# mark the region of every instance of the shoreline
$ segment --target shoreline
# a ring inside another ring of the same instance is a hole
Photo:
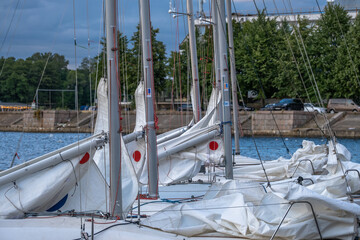
[[[255,111],[253,112],[239,112],[239,132],[241,136],[274,137],[323,137],[323,132],[327,133],[325,125],[326,121],[322,115],[300,111],[275,111],[271,113],[268,111]],[[0,132],[23,132],[46,133],[93,133],[91,126],[95,126],[96,116],[96,112],[88,111],[80,111],[78,115],[74,110],[53,110],[35,111],[30,110],[21,112],[0,112]],[[327,118],[335,135],[342,138],[360,138],[360,113],[353,113],[342,112],[333,114],[327,114]],[[157,114],[159,120],[157,133],[160,134],[185,125],[191,121],[192,117],[192,112],[164,111],[159,111]],[[123,114],[122,126],[124,135],[132,132],[136,121],[135,111],[128,111]]]

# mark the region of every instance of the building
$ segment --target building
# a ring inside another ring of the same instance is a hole
[[[268,18],[272,19],[276,19],[277,22],[282,22],[285,20],[290,23],[297,23],[298,17],[307,19],[311,22],[315,22],[319,20],[321,16],[322,12],[316,9],[306,11],[302,10],[298,11],[294,10],[293,12],[267,12]],[[352,20],[355,19],[360,10],[360,0],[328,0],[328,4],[335,3],[342,5],[347,11]],[[232,19],[238,22],[243,22],[256,20],[258,16],[257,13],[246,13],[248,14],[240,13],[232,13]],[[210,24],[211,20],[208,16],[206,19],[195,19],[195,25],[202,26]]]

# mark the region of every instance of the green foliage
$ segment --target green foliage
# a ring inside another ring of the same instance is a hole
[[[45,65],[48,59],[47,65],[41,81],[40,88],[45,89],[57,89],[62,88],[63,83],[65,82],[68,70],[67,68],[68,62],[65,57],[57,54],[47,53],[36,53],[24,60],[22,59],[6,58],[8,59],[1,58],[0,64],[3,66],[3,70],[0,76],[0,100],[6,102],[15,102],[30,103],[35,99],[36,89],[40,81],[43,71]],[[39,93],[39,102],[49,102],[49,94]]]
[[[278,98],[291,97],[299,97],[307,101],[317,102],[317,87],[323,100],[334,97],[358,98],[360,84],[358,80],[360,63],[359,48],[359,39],[360,21],[358,17],[355,22],[351,23],[350,18],[345,10],[338,5],[328,5],[320,20],[314,24],[305,19],[298,19],[297,24],[290,24],[286,22],[278,23],[265,17],[265,13],[260,13],[258,18],[252,22],[234,23],[235,58],[239,84],[244,94],[249,90],[257,90],[261,93],[259,97],[274,97]]]
[[[305,19],[299,19],[296,24],[285,22],[279,23],[274,19],[270,20],[264,13],[259,13],[259,17],[251,22],[233,22],[236,66],[238,83],[245,97],[248,90],[258,90],[260,98],[270,98],[299,97],[306,101],[317,102],[317,88],[323,99],[336,97],[351,98],[358,102],[360,101],[360,15],[352,22],[346,11],[338,5],[327,5],[321,19],[314,24]],[[77,79],[79,105],[92,105],[96,84],[102,76],[106,76],[105,40],[102,40],[103,49],[99,56],[89,59],[84,57],[77,71],[67,69],[68,62],[63,55],[48,53],[35,53],[28,59],[0,58],[0,101],[29,103],[33,102],[40,79],[39,89],[63,89],[74,90]],[[188,97],[191,80],[190,54],[188,48],[188,38],[184,39],[178,51],[171,51],[167,59],[164,43],[156,39],[159,29],[152,29],[152,44],[155,90],[158,96],[163,93],[167,96],[173,95],[173,98]],[[118,65],[121,84],[122,98],[133,94],[142,76],[141,63],[141,46],[138,27],[129,40],[124,34],[118,33],[118,50],[119,54]],[[210,94],[214,81],[212,26],[207,26],[201,35],[197,28],[197,50],[200,87],[202,103],[206,102]],[[71,92],[64,93],[58,92],[39,92],[39,102],[46,107],[57,108],[74,108],[75,93]],[[43,72],[47,59],[49,59],[45,72]]]

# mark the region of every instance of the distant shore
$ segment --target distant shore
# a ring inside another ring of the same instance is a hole
[[[280,136],[280,132],[283,137],[322,137],[323,133],[327,133],[326,122],[322,115],[300,111],[273,111],[272,114],[268,111],[255,111],[253,112],[239,112],[239,121],[240,135],[245,136]],[[51,110],[37,111],[30,110],[19,112],[0,112],[0,131],[19,132],[44,132],[54,133],[58,132],[65,133],[92,133],[96,120],[96,111],[81,111],[78,113],[72,110]],[[360,113],[343,113],[327,114],[331,127],[336,136],[346,138],[360,138]],[[157,111],[158,123],[158,128],[157,133],[163,133],[179,127],[187,125],[192,119],[192,112],[166,111]],[[136,120],[135,111],[123,112],[122,128],[124,134],[132,132],[134,128]]]

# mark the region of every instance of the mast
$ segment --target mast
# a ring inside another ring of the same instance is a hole
[[[231,0],[226,0],[226,6],[228,22],[228,31],[229,47],[230,59],[231,81],[232,94],[233,110],[233,126],[234,130],[235,150],[235,154],[239,154],[240,153],[239,144],[239,139],[238,118],[238,105],[237,90],[236,77],[235,60],[234,49],[233,30],[232,23],[231,4]]]
[[[216,94],[219,90],[220,92],[221,87],[220,70],[219,53],[218,32],[218,13],[216,0],[212,0],[211,3],[211,10],[213,29],[213,33],[214,53],[214,60],[215,80],[215,86],[213,86],[217,89]],[[217,107],[219,108],[219,112],[222,113],[222,104],[221,104]],[[224,120],[222,114],[219,115],[220,121]]]
[[[120,99],[119,95],[120,87],[118,75],[118,69],[117,65],[118,63],[117,40],[117,4],[116,0],[106,0],[106,38],[107,60],[108,87],[109,91],[109,119],[110,157],[110,212],[113,217],[117,216],[122,217],[122,198],[121,169],[121,153],[120,122]]]
[[[198,77],[198,65],[196,47],[196,40],[194,23],[193,6],[193,1],[191,0],[187,0],[187,14],[188,22],[189,36],[190,50],[191,60],[192,68],[191,66],[192,72],[193,87],[194,95],[193,93],[194,98],[193,100],[195,108],[194,111],[194,122],[197,123],[201,118],[201,114],[200,93]]]
[[[147,134],[147,153],[149,177],[148,183],[149,185],[149,197],[158,197],[158,166],[157,151],[156,140],[155,123],[154,108],[154,104],[153,100],[155,96],[153,74],[153,67],[151,35],[150,16],[150,11],[149,0],[140,0],[140,16],[142,52],[143,70],[145,86],[146,96],[145,100],[146,104],[146,120],[147,124],[146,128]]]
[[[223,121],[224,140],[225,158],[225,174],[227,179],[233,179],[232,149],[231,134],[231,128],[230,105],[230,98],[228,76],[228,65],[227,50],[226,35],[225,8],[225,4],[224,0],[214,0],[218,2],[215,7],[216,12],[218,17],[218,21],[216,25],[218,26],[218,40],[219,50],[220,72],[222,89]]]

